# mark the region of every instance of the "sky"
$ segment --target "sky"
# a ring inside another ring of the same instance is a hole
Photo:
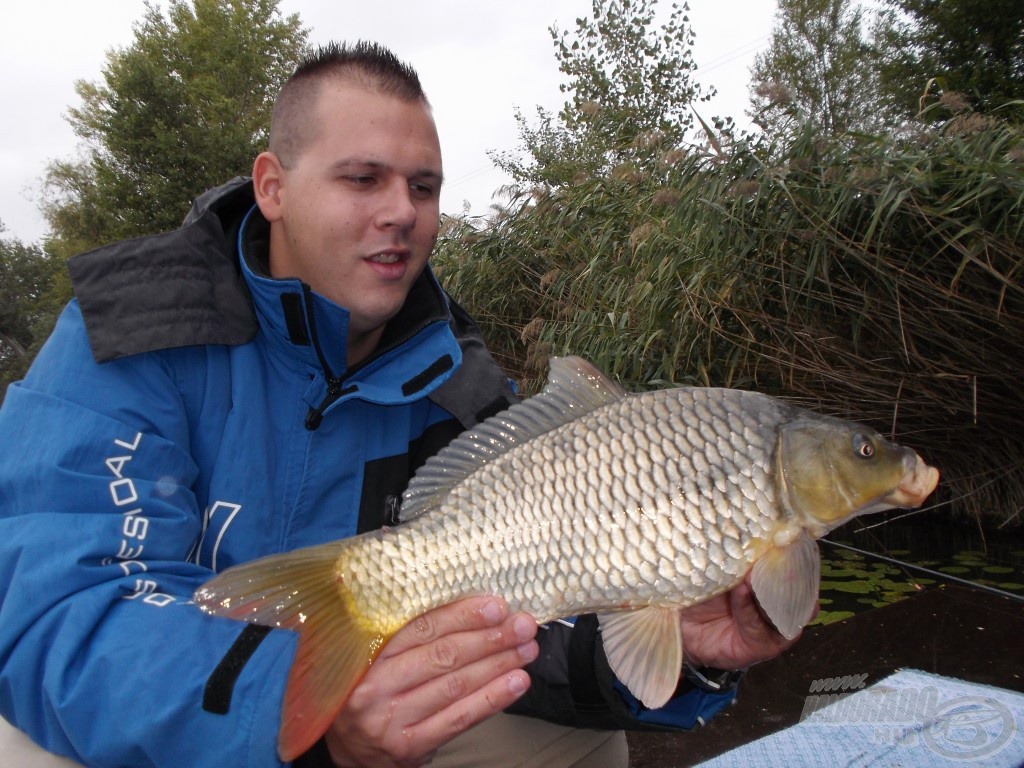
[[[346,0],[279,0],[282,14],[298,14],[313,44],[337,40],[369,39],[382,43],[416,68],[433,107],[440,136],[446,181],[441,200],[442,212],[486,214],[496,191],[509,181],[488,157],[488,151],[516,150],[520,145],[515,110],[532,117],[538,105],[555,112],[565,102],[549,27],[572,31],[577,17],[591,15],[592,0],[375,0],[369,3]],[[134,24],[145,15],[145,0],[103,0],[94,3],[77,0],[5,0],[0,6],[0,27],[5,33],[0,52],[0,104],[4,105],[0,126],[0,217],[5,229],[0,237],[15,237],[28,244],[46,235],[46,225],[38,210],[41,182],[49,161],[75,158],[80,144],[65,117],[68,109],[81,103],[74,91],[75,80],[99,82],[107,52],[131,45]],[[775,0],[689,0],[689,17],[696,34],[694,50],[698,83],[716,88],[720,95],[709,105],[698,105],[703,117],[730,116],[743,126],[754,55],[768,46],[776,5]],[[659,12],[668,13],[671,0],[660,0]]]

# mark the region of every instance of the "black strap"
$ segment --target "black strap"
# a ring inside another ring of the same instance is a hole
[[[280,296],[281,305],[290,339],[293,344],[300,346],[309,346],[311,343],[306,324],[304,312],[304,300],[302,295],[297,293],[285,293]]]
[[[577,712],[588,715],[609,713],[609,706],[601,690],[601,684],[596,667],[598,624],[597,616],[591,614],[577,616],[570,640],[568,658],[568,672],[571,695]]]
[[[293,764],[293,768],[335,768],[335,764],[332,759],[328,748],[325,739],[321,738],[310,750],[294,760]]]
[[[209,677],[204,691],[203,702],[203,709],[214,714],[228,714],[234,687],[244,667],[267,635],[272,630],[269,626],[247,625]]]
[[[408,397],[423,389],[441,375],[445,373],[454,367],[454,361],[451,356],[446,354],[434,361],[429,367],[406,382],[402,384],[402,392],[404,396]]]

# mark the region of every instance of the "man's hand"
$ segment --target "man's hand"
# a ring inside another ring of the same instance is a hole
[[[730,591],[682,611],[681,623],[685,656],[693,666],[732,670],[740,669],[777,656],[793,644],[797,638],[786,640],[763,615],[753,596],[748,577],[745,581]]]
[[[501,598],[483,597],[462,600],[425,613],[398,632],[381,652],[360,684],[355,688],[326,735],[327,745],[337,766],[421,766],[432,758],[438,747],[479,722],[503,710],[522,695],[530,685],[529,675],[521,669],[538,655],[536,620],[526,614],[511,614]]]

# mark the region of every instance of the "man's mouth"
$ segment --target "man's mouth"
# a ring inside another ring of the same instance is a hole
[[[395,252],[386,252],[372,255],[368,258],[372,262],[382,264],[393,264],[402,260],[406,257],[403,253]]]
[[[393,249],[371,254],[366,258],[366,262],[374,271],[378,277],[386,281],[402,280],[406,275],[411,254],[407,249]]]

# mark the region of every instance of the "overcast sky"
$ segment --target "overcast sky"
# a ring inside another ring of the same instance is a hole
[[[507,181],[487,157],[488,150],[512,150],[519,144],[514,109],[532,115],[537,104],[555,110],[565,101],[558,87],[561,81],[548,28],[574,29],[576,17],[591,14],[592,0],[375,0],[369,3],[344,0],[280,0],[283,14],[298,13],[313,41],[369,39],[384,43],[417,69],[433,106],[440,134],[447,181],[442,196],[442,211],[458,213],[467,200],[473,213],[486,213],[494,191]],[[74,157],[78,142],[64,116],[79,101],[72,87],[77,78],[99,82],[106,52],[132,44],[134,23],[144,16],[144,0],[4,0],[0,5],[0,27],[5,33],[0,52],[0,104],[4,105],[0,128],[0,218],[7,230],[1,237],[15,236],[28,244],[47,231],[37,206],[40,182],[49,161]],[[718,100],[700,107],[703,116],[727,115],[744,124],[750,66],[756,53],[767,46],[776,7],[774,0],[689,0],[691,21],[696,33],[695,55],[698,82],[718,88]],[[667,14],[671,0],[662,0],[658,10]]]

